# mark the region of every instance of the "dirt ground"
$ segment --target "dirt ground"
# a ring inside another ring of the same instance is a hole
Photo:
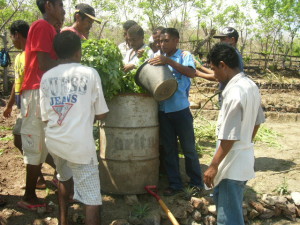
[[[53,213],[43,214],[39,214],[35,212],[31,212],[18,208],[16,204],[21,198],[24,192],[22,188],[25,183],[25,169],[22,157],[18,150],[14,147],[12,138],[11,129],[15,123],[16,113],[12,118],[5,120],[2,116],[4,107],[0,107],[0,197],[8,202],[5,206],[0,208],[0,225],[40,225],[44,224],[51,225],[56,225],[58,212],[57,208],[56,189],[51,183],[53,171],[47,164],[43,165],[43,171],[47,184],[47,190],[37,190],[38,197],[45,198],[53,205],[54,209]],[[260,196],[265,193],[269,193],[274,194],[276,189],[283,187],[292,192],[296,191],[300,192],[300,150],[299,152],[300,140],[299,138],[300,130],[299,122],[292,122],[279,121],[273,122],[269,120],[264,125],[280,134],[277,139],[277,145],[273,147],[261,143],[256,145],[255,151],[256,159],[255,170],[256,168],[256,178],[251,180],[247,183],[246,194],[246,199],[253,199]],[[128,219],[133,207],[126,205],[123,196],[103,195],[102,219],[103,225],[109,225],[114,219]],[[277,225],[300,224],[300,219],[296,222],[291,222],[283,218],[262,221],[258,220],[249,222],[250,224],[261,225],[265,225],[272,224]],[[146,194],[138,196],[140,203],[148,203],[153,210],[160,208],[154,198]],[[83,212],[82,206],[78,204],[73,204],[70,210],[71,217],[81,216]],[[210,155],[205,155],[200,161],[204,171],[211,159]],[[159,184],[162,187],[166,186],[166,179],[162,177]],[[164,200],[172,209],[172,199],[164,198]],[[166,225],[170,224],[166,219],[160,223]],[[78,222],[73,224],[80,224]]]

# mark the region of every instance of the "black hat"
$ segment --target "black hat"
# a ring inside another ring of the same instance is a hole
[[[95,17],[95,12],[94,8],[87,4],[81,3],[75,6],[75,13],[79,12],[84,14],[96,22],[100,24],[101,22],[100,20]]]
[[[222,32],[213,36],[213,38],[231,37],[234,37],[237,41],[239,37],[238,31],[231,27],[225,27],[222,31]]]

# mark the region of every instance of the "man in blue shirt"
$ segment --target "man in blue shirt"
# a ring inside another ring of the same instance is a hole
[[[149,60],[150,65],[159,65],[166,64],[173,73],[174,76],[178,83],[178,89],[172,97],[159,103],[159,112],[160,134],[161,142],[163,146],[163,153],[164,163],[169,182],[169,187],[164,191],[164,195],[167,196],[173,195],[182,190],[183,184],[180,176],[177,137],[179,139],[185,158],[186,173],[190,178],[190,186],[202,189],[203,187],[203,182],[199,160],[195,147],[195,141],[193,123],[193,118],[189,108],[189,92],[191,83],[190,78],[195,77],[195,67],[193,58],[191,54],[186,52],[182,55],[182,50],[176,48],[179,41],[179,32],[174,28],[167,28],[161,31],[160,41],[162,50],[165,53]]]

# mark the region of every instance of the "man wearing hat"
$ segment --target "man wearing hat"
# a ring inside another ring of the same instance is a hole
[[[62,29],[62,32],[68,30],[74,32],[82,39],[88,39],[90,30],[94,21],[100,24],[102,22],[95,17],[95,12],[94,8],[87,4],[81,3],[79,4],[75,6],[74,23],[71,27],[66,27]]]
[[[242,72],[244,68],[243,61],[242,57],[240,53],[237,49],[237,43],[239,36],[237,30],[231,27],[225,27],[220,34],[217,34],[212,37],[220,39],[220,42],[229,44],[230,45],[235,48],[236,51],[239,57],[239,68]]]
[[[230,45],[235,48],[237,55],[238,53],[239,61],[239,67],[240,71],[244,71],[243,59],[240,53],[237,49],[237,43],[239,36],[237,30],[231,27],[225,27],[220,33],[213,36],[213,38],[221,39],[220,40],[221,43],[226,43]],[[211,70],[205,67],[195,60],[197,69],[195,75],[202,78],[212,81],[217,81],[215,77],[214,76],[214,71]],[[226,83],[224,83],[220,82],[219,87],[220,91],[224,90]],[[222,102],[222,98],[221,93],[219,95],[219,103],[221,107]]]

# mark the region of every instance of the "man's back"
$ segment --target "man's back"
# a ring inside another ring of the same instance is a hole
[[[103,95],[100,78],[97,72],[93,69],[82,65],[78,63],[69,63],[60,65],[50,70],[44,74],[41,84],[41,110],[43,122],[48,120],[46,131],[46,143],[50,151],[63,158],[75,163],[84,163],[92,161],[97,162],[92,131],[92,127],[95,116],[104,113],[108,111]]]

